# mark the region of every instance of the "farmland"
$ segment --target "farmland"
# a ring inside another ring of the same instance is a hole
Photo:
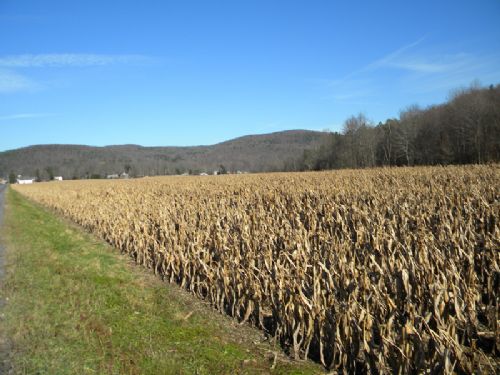
[[[20,193],[81,225],[167,280],[176,283],[242,322],[250,322],[272,334],[295,359],[314,358],[328,368],[348,371],[403,372],[431,370],[443,372],[498,371],[499,336],[500,238],[500,169],[498,165],[458,167],[429,167],[307,173],[198,177],[163,177],[124,181],[71,181],[14,187]]]

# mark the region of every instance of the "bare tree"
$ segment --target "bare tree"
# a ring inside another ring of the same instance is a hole
[[[354,168],[359,167],[364,167],[374,165],[375,159],[375,140],[371,131],[372,124],[362,112],[356,116],[349,117],[344,123],[343,130],[343,134],[346,140],[347,166]]]
[[[414,160],[414,144],[418,129],[418,123],[419,117],[422,111],[417,105],[413,105],[400,112],[400,121],[397,130],[394,134],[394,146],[396,157],[404,160],[404,163],[409,166],[413,164]]]

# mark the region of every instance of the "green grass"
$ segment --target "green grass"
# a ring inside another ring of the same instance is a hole
[[[266,342],[258,342],[262,335],[250,327],[238,325],[231,319],[214,312],[210,307],[173,285],[167,284],[133,264],[116,250],[8,189],[3,234],[7,248],[7,274],[0,293],[9,300],[3,309],[4,319],[0,322],[1,334],[10,338],[12,350],[10,363],[18,374],[234,374],[243,373],[310,374],[323,372],[316,364],[292,362],[279,353],[276,367],[271,371],[273,352],[280,351]]]

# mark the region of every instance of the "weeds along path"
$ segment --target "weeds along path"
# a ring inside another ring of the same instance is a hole
[[[0,374],[7,373],[10,367],[7,362],[9,351],[9,344],[7,339],[2,331],[0,331]],[[3,281],[5,274],[5,249],[1,235],[2,232],[0,230],[0,287],[3,283]],[[4,200],[5,192],[7,189],[7,185],[0,185],[0,228],[2,227],[3,221]],[[0,295],[0,319],[3,319],[3,309],[5,302],[3,295]]]
[[[2,225],[3,221],[4,197],[6,189],[6,185],[0,185],[0,226]],[[4,274],[3,267],[3,253],[4,251],[1,240],[0,243],[0,279],[2,278]]]

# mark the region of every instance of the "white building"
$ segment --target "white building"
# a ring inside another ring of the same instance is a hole
[[[63,177],[61,176],[55,176],[54,179],[56,181],[63,181]]]
[[[17,183],[20,184],[33,184],[33,183],[35,179],[30,179],[25,178],[21,179],[17,179]]]

